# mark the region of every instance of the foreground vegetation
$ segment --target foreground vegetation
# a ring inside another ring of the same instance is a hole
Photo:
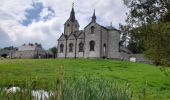
[[[62,75],[64,75],[62,80],[68,84],[63,84],[67,92],[76,94],[77,96],[75,97],[82,96],[78,93],[87,93],[82,91],[87,90],[89,94],[86,95],[96,96],[97,97],[102,91],[99,89],[103,89],[104,93],[106,93],[108,97],[112,98],[111,96],[117,89],[117,93],[123,93],[123,96],[118,95],[121,97],[131,97],[135,100],[141,98],[146,99],[150,99],[165,100],[170,99],[170,68],[162,68],[150,65],[143,64],[139,63],[134,63],[123,61],[104,60],[100,59],[42,59],[4,59],[0,61],[0,87],[2,88],[6,87],[7,88],[13,86],[18,86],[24,88],[28,88],[32,89],[39,90],[43,89],[48,91],[53,90],[59,90],[54,87],[58,83],[57,78],[62,74],[58,74],[58,68],[62,66],[63,67],[63,71]],[[84,100],[92,100],[90,99],[81,99]],[[129,91],[127,92],[119,92],[121,91]]]
[[[60,71],[56,79],[52,88],[51,89],[47,87],[46,89],[42,90],[37,89],[36,86],[39,85],[34,82],[36,81],[29,83],[28,82],[26,87],[18,88],[18,90],[14,91],[15,90],[11,91],[4,89],[3,88],[0,92],[0,98],[4,100],[9,100],[7,99],[14,100],[130,100],[131,98],[131,92],[128,84],[123,85],[119,85],[112,81],[111,80],[109,81],[98,79],[93,79],[93,80],[87,77],[84,77],[80,79],[72,78],[68,80],[64,79],[63,76],[61,72]]]

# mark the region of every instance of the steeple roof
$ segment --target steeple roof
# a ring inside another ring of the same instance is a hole
[[[75,17],[74,4],[73,2],[72,9],[72,10],[70,14],[70,18],[68,18],[72,21],[70,22],[74,22],[76,18]]]
[[[94,8],[94,12],[92,18],[92,22],[96,22],[96,19],[95,10]]]

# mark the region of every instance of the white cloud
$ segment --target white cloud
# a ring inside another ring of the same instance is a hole
[[[82,29],[91,21],[91,17],[93,12],[93,9],[96,9],[96,13],[99,23],[103,25],[109,25],[112,20],[114,26],[117,27],[119,23],[124,23],[125,17],[126,19],[125,13],[128,9],[124,6],[122,0],[77,0],[79,1],[71,0],[0,0],[0,27],[9,37],[12,42],[8,45],[12,45],[19,46],[24,43],[32,42],[36,42],[41,43],[46,48],[53,46],[57,44],[57,40],[63,31],[63,25],[64,23],[69,17],[72,2],[74,1],[75,3],[76,18],[77,18]],[[23,25],[19,22],[25,19],[26,19],[26,10],[33,8],[32,4],[36,2],[41,2],[44,6],[43,10],[42,11],[39,15],[40,15],[40,21],[35,21],[30,24],[27,26]],[[42,19],[47,16],[50,15],[50,17],[47,21]],[[49,7],[55,11],[55,15],[52,11],[48,10]],[[0,47],[4,46],[4,45],[0,43]],[[0,35],[1,37],[1,32]]]

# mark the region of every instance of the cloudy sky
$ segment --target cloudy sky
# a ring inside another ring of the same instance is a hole
[[[56,45],[57,44],[57,40],[62,33],[63,31],[63,25],[64,23],[69,17],[72,6],[73,1],[75,6],[74,6],[76,14],[76,17],[79,22],[80,26],[80,29],[82,29],[91,21],[91,17],[93,12],[93,9],[96,9],[97,22],[102,25],[105,26],[109,26],[111,21],[112,22],[114,27],[118,28],[119,23],[123,24],[126,18],[125,12],[126,13],[128,9],[123,4],[122,0],[0,0],[0,48],[13,45],[14,46],[20,46],[21,44],[28,43],[33,43],[38,42],[36,43],[41,43],[45,49]]]

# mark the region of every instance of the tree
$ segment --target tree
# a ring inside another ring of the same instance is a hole
[[[0,55],[4,58],[8,58],[6,57],[9,55],[5,54]]]
[[[57,54],[58,49],[56,47],[52,47],[51,49],[50,47],[50,50],[53,54],[55,59]]]
[[[121,31],[121,38],[119,46],[120,45],[126,47],[129,40],[128,41],[129,31],[129,26],[127,25],[119,25],[119,27]]]
[[[126,21],[129,26],[131,26],[130,31],[130,36],[132,36],[135,40],[135,41],[139,46],[145,50],[144,53],[146,56],[155,62],[155,64],[160,65],[170,65],[170,21],[170,0],[124,0],[125,5],[127,5],[128,6],[130,10]]]
[[[3,50],[18,50],[18,48],[16,47],[11,46],[7,47],[4,47]]]

